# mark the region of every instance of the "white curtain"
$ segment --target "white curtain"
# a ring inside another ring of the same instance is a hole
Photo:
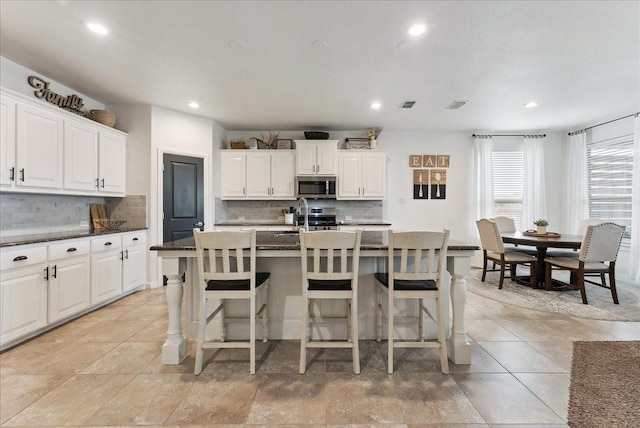
[[[568,233],[573,234],[579,229],[581,220],[589,218],[587,166],[586,133],[585,130],[570,134],[568,148],[567,183],[565,204],[566,208],[566,229]]]
[[[544,166],[544,137],[540,136],[525,136],[523,141],[524,149],[524,174],[521,228],[523,230],[534,228],[533,222],[538,219],[542,218],[546,219],[545,177]],[[553,231],[553,225],[551,227]]]
[[[634,118],[634,149],[633,172],[632,195],[632,214],[631,229],[630,268],[630,276],[635,279],[635,283],[640,284],[640,116],[636,115]]]
[[[474,175],[475,179],[474,192],[476,219],[494,217],[494,212],[493,172],[492,163],[492,140],[491,136],[474,136]]]

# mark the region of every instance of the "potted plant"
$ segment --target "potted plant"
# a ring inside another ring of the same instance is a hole
[[[547,232],[546,228],[548,225],[549,224],[547,220],[543,219],[539,219],[535,221],[534,222],[534,223],[537,227],[537,233],[542,234],[546,234]]]
[[[377,148],[377,138],[380,133],[383,129],[378,127],[376,128],[366,128],[364,132],[366,136],[369,140],[369,149],[373,149]]]

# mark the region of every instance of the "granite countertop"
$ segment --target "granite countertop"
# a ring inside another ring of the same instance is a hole
[[[55,241],[60,240],[89,237],[93,237],[119,233],[147,230],[147,228],[121,228],[113,230],[106,230],[97,232],[88,230],[67,231],[11,236],[0,238],[0,247],[6,247]]]
[[[281,221],[232,221],[230,222],[226,222],[216,223],[215,226],[279,226],[294,227],[294,224],[286,224]],[[339,221],[337,225],[354,226],[391,226],[391,223],[386,222],[379,220],[352,220],[348,221]]]

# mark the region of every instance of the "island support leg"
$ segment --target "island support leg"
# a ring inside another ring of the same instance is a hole
[[[186,339],[183,335],[181,321],[181,307],[184,293],[183,288],[182,275],[186,271],[187,263],[187,259],[183,257],[178,258],[162,258],[162,268],[163,274],[167,277],[166,296],[168,312],[168,327],[166,340],[162,347],[162,364],[171,365],[176,365],[181,363],[186,356]]]
[[[464,321],[464,312],[466,301],[466,276],[470,271],[471,257],[448,257],[447,264],[447,269],[451,276],[451,282],[450,289],[453,319],[451,334],[447,341],[449,358],[456,364],[471,364],[471,346],[467,339]]]

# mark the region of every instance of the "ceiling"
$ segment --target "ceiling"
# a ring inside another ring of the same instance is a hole
[[[229,130],[348,130],[376,126],[391,130],[522,131],[575,129],[640,111],[640,2],[634,1],[451,1],[208,1],[0,1],[0,55],[106,104],[150,104],[211,118]],[[110,28],[108,36],[99,36],[86,30],[87,21],[97,21]],[[419,37],[408,36],[407,28],[418,21],[428,24],[427,32]],[[445,109],[456,99],[469,102],[458,110]],[[405,100],[417,101],[412,109],[399,108]],[[186,105],[194,99],[202,106],[195,112]],[[531,100],[539,101],[539,107],[529,109],[522,107]],[[375,100],[383,104],[377,112],[369,107]]]

